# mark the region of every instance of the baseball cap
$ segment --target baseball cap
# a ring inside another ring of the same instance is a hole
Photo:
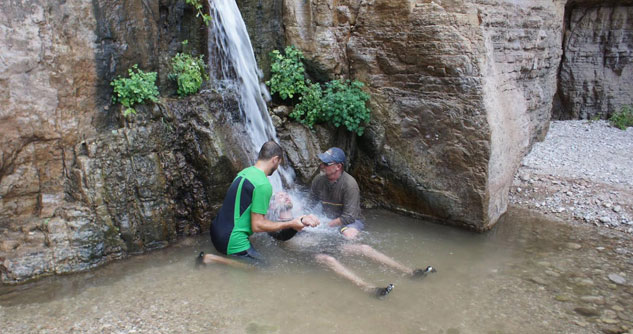
[[[330,148],[326,151],[324,153],[318,154],[319,159],[323,162],[327,164],[328,163],[344,163],[346,158],[344,153],[343,150],[337,147],[334,147]]]

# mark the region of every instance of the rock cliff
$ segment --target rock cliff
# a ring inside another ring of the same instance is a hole
[[[558,96],[556,107],[553,111],[554,117],[558,119],[579,119],[606,118],[619,111],[623,105],[633,104],[633,66],[633,2],[629,1],[585,1],[575,2],[567,4],[564,29],[565,33],[559,79]]]
[[[232,93],[220,94],[209,92],[184,100],[164,99],[159,106],[138,108],[138,117],[125,121],[119,108],[110,105],[111,88],[109,83],[117,75],[125,75],[127,68],[136,63],[144,70],[157,71],[162,95],[170,95],[176,89],[168,80],[169,60],[179,49],[182,41],[187,39],[194,51],[206,52],[205,29],[190,7],[179,1],[164,0],[152,2],[103,0],[90,2],[22,1],[3,2],[0,6],[0,43],[2,50],[0,61],[0,241],[0,277],[2,282],[18,282],[41,275],[83,270],[116,258],[166,245],[178,236],[196,233],[207,227],[223,192],[235,174],[248,160],[232,134],[241,134],[239,113],[236,98]]]
[[[372,122],[360,145],[361,149],[353,166],[353,172],[360,179],[363,189],[373,201],[394,208],[430,216],[478,230],[489,229],[506,209],[508,189],[520,161],[533,142],[544,135],[549,120],[552,99],[556,89],[556,72],[560,60],[563,3],[548,1],[443,1],[409,0],[339,1],[325,0],[307,2],[285,1],[284,21],[287,43],[299,46],[305,52],[313,76],[352,77],[367,83],[372,96]]]

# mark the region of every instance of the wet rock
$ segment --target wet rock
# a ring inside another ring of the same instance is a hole
[[[278,106],[272,109],[273,114],[279,116],[277,117],[283,118],[288,117],[291,111],[290,107],[281,105],[283,106]]]
[[[609,280],[617,284],[622,285],[626,284],[626,279],[623,277],[617,274],[616,274],[613,273],[608,275]]]
[[[272,115],[271,118],[273,125],[275,128],[279,128],[281,127],[283,123],[282,119],[278,116],[276,115]]]
[[[576,282],[577,285],[579,286],[583,286],[587,287],[589,286],[593,286],[594,284],[593,280],[586,278],[582,279],[578,279]]]
[[[538,277],[534,276],[536,277],[533,277],[529,278],[530,281],[537,284],[546,286],[547,284],[548,286],[549,282],[542,278]]]
[[[597,309],[590,307],[577,307],[573,309],[577,313],[586,317],[591,317],[600,315],[600,313]]]
[[[566,302],[571,301],[573,300],[573,296],[568,294],[560,294],[555,296],[555,300],[562,302]]]
[[[573,243],[569,242],[570,243],[566,243],[566,246],[568,249],[577,250],[583,247],[581,245],[577,243]]]
[[[579,299],[584,302],[597,304],[599,305],[603,305],[605,302],[605,300],[603,296],[583,296]]]
[[[11,251],[18,247],[21,244],[16,240],[2,240],[4,241],[0,242],[0,251],[7,252]]]
[[[614,326],[609,326],[601,328],[601,331],[606,334],[622,334],[623,332],[621,329],[621,328]]]

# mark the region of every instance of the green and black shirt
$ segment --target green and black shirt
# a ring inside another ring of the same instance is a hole
[[[251,212],[258,213],[264,215],[267,213],[270,199],[272,195],[272,187],[267,177],[263,171],[253,166],[252,166],[241,171],[232,183],[227,193],[222,206],[217,216],[214,220],[211,226],[211,237],[214,247],[221,253],[229,255],[248,250],[251,246],[249,236],[253,234],[251,224]]]

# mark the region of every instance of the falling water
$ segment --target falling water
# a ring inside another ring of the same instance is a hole
[[[278,142],[275,129],[267,110],[266,101],[270,99],[269,93],[260,80],[263,75],[256,62],[246,27],[235,0],[209,0],[209,6],[212,19],[209,29],[209,58],[212,80],[221,87],[231,88],[237,90],[240,100],[240,110],[249,135],[250,143],[245,143],[256,153],[266,141],[273,139]],[[294,180],[294,173],[291,168],[280,166],[279,171],[269,178],[275,192],[282,189],[282,178],[286,185],[291,185]]]

